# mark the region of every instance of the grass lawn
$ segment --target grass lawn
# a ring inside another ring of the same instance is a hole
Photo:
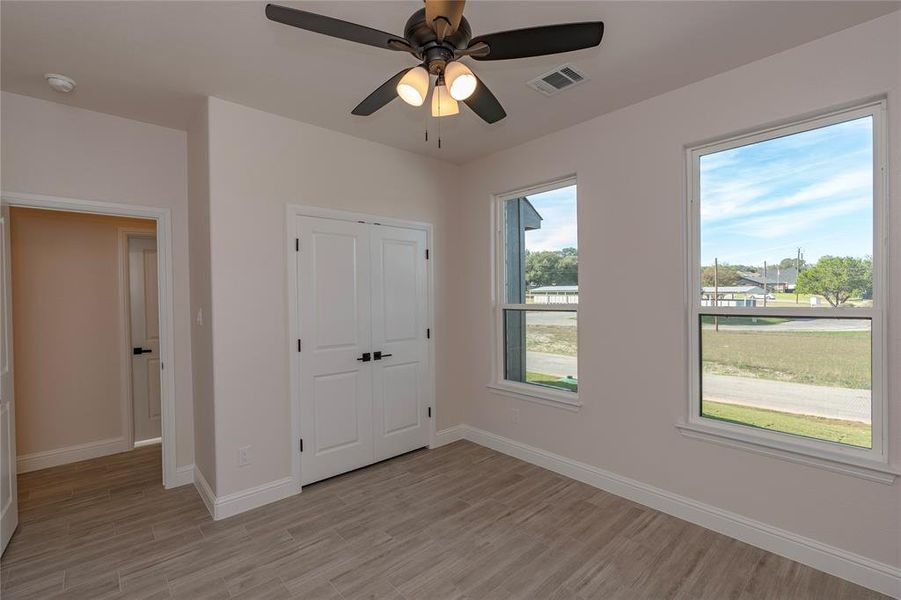
[[[716,402],[704,401],[702,412],[703,416],[788,433],[867,448],[871,448],[871,425],[857,422],[803,415],[799,415],[777,411]]]
[[[556,376],[533,372],[526,372],[526,382],[555,387],[575,392],[578,391],[578,386],[579,385],[567,382],[561,382]]]
[[[832,386],[856,389],[870,389],[871,383],[870,357],[871,353],[871,341],[869,331],[797,332],[767,331],[763,327],[761,331],[739,331],[703,329],[701,342],[704,373],[766,379],[825,386]]]
[[[577,326],[568,326],[536,324],[527,326],[526,344],[528,351],[532,351],[570,356],[577,356]]]

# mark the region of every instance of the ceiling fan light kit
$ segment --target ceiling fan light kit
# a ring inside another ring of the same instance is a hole
[[[417,107],[423,104],[428,93],[430,82],[429,74],[424,67],[420,66],[411,69],[402,77],[396,87],[396,92],[399,97],[407,103]]]
[[[455,100],[462,101],[472,95],[477,86],[477,79],[470,69],[464,64],[460,62],[451,62],[445,67],[444,76],[450,94]]]
[[[459,114],[459,107],[458,103],[452,96],[446,85],[440,83],[436,85],[432,95],[431,114],[434,117],[443,117]]]
[[[466,57],[476,61],[504,60],[556,54],[594,47],[600,44],[605,25],[598,21],[550,25],[500,32],[473,37],[469,23],[463,15],[465,0],[424,0],[425,7],[414,13],[407,21],[402,37],[361,25],[301,10],[270,4],[265,9],[267,18],[280,23],[329,36],[381,48],[410,54],[420,62],[420,66],[403,70],[381,85],[353,109],[352,114],[360,116],[371,115],[398,96],[412,106],[422,106],[427,96],[432,74],[438,78],[432,100],[432,116],[444,116],[459,113],[458,100],[463,102],[485,122],[494,123],[507,117],[503,107],[490,90],[460,59]]]

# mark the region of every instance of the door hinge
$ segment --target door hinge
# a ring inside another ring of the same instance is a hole
[[[299,443],[299,451],[302,453],[304,449],[303,444],[303,440],[304,439],[300,438]]]
[[[426,335],[427,339],[430,339],[430,328],[427,328]]]
[[[299,238],[295,238],[295,251],[298,252],[299,252]]]
[[[431,408],[429,405],[428,410],[428,418],[431,418]]]
[[[425,256],[426,260],[429,260],[430,256],[430,254],[429,249],[426,249],[425,252]]]
[[[302,345],[301,339],[298,339],[297,342],[297,351],[301,353]]]

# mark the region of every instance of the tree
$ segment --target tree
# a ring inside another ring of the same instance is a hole
[[[783,259],[775,266],[784,271],[799,266],[797,257],[789,257]],[[800,267],[803,268],[807,265],[803,260],[800,264]]]
[[[578,285],[578,251],[574,248],[565,248],[561,250],[526,252],[525,281],[528,288],[551,285]]]
[[[855,295],[863,295],[872,289],[872,261],[868,258],[822,256],[814,266],[809,267],[800,273],[797,283],[797,289],[799,293],[821,295],[834,307],[838,307]]]
[[[715,284],[715,270],[718,271],[716,278],[716,284],[720,287],[737,285],[739,280],[739,268],[735,266],[726,264],[720,264],[716,270],[713,265],[702,268],[701,277],[701,283],[703,287],[713,287]]]

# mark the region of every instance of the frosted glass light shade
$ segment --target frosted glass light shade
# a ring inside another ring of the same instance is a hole
[[[459,62],[451,62],[445,68],[444,77],[451,96],[456,100],[462,101],[472,95],[476,88],[477,84],[477,79],[470,69],[465,65]]]
[[[411,69],[405,74],[397,85],[396,90],[401,99],[413,106],[421,106],[427,96],[430,82],[429,75],[425,68],[419,66]]]
[[[441,117],[459,114],[459,107],[457,101],[451,97],[447,87],[444,85],[436,85],[432,95],[431,113],[433,117]]]

